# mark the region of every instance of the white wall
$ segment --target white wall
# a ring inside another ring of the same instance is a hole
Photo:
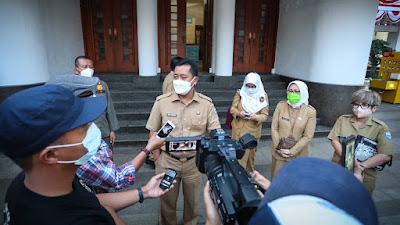
[[[57,75],[69,73],[73,73],[74,63],[75,58],[80,55],[84,55],[84,47],[81,20],[80,0],[41,0],[41,6],[44,12],[43,15],[43,19],[45,27],[44,31],[48,64],[48,70],[50,75]]]
[[[12,1],[2,1],[0,4],[0,56],[1,67],[0,74],[0,86],[32,84],[46,81],[49,77],[47,58],[43,28],[43,24],[41,20],[41,10],[39,6],[39,0],[14,0]]]
[[[233,60],[234,36],[235,14],[235,0],[219,0],[215,2],[216,7],[214,8],[216,17],[212,18],[217,22],[213,24],[216,25],[215,55],[215,75],[220,76],[232,76]]]
[[[276,73],[303,80],[320,83],[343,85],[362,85],[365,77],[370,49],[375,23],[375,18],[379,1],[373,0],[354,0],[350,1],[342,0],[310,0],[306,1],[288,0],[281,0],[277,40],[275,69]]]
[[[35,84],[47,81],[51,75],[57,75],[67,73],[73,73],[74,61],[75,57],[84,53],[79,0],[55,0],[51,1],[41,0],[14,0],[0,2],[0,30],[2,31],[0,37],[0,60],[1,64],[0,77],[0,86]]]
[[[157,13],[157,0],[137,0],[137,23],[138,45],[138,51],[139,73],[140,76],[156,76],[158,71],[158,52]]]

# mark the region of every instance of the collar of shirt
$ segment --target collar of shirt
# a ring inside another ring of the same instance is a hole
[[[351,123],[356,127],[357,127],[357,117],[354,115],[350,120]],[[365,125],[371,126],[375,123],[372,122],[372,117],[371,115],[365,123]]]
[[[179,95],[174,91],[173,90],[171,97],[171,102],[178,101],[180,101]],[[194,94],[192,100],[193,101],[199,102],[200,100],[199,94],[194,90]]]

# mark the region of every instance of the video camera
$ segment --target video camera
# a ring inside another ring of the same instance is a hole
[[[212,199],[218,206],[219,213],[224,224],[234,224],[236,220],[240,224],[247,224],[251,217],[257,209],[261,199],[260,195],[257,191],[258,185],[248,172],[239,164],[237,160],[242,158],[246,149],[254,149],[257,145],[257,140],[250,134],[244,134],[238,141],[231,138],[223,129],[217,129],[210,132],[210,139],[201,138],[200,145],[197,149],[196,160],[196,165],[201,173],[206,173],[207,177],[210,182],[211,194]]]

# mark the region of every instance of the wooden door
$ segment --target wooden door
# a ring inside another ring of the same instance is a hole
[[[277,26],[279,8],[278,10],[279,0],[237,0],[236,3],[235,30],[234,59],[233,72],[247,72],[254,71],[260,73],[268,73],[274,67]]]
[[[138,72],[137,45],[136,4],[136,0],[81,0],[81,7],[82,23],[85,48],[85,54],[94,61],[95,70],[99,72]]]
[[[182,57],[186,57],[186,0],[158,0],[158,26],[159,60],[159,65],[162,72],[170,72],[170,62],[172,58],[177,56]]]

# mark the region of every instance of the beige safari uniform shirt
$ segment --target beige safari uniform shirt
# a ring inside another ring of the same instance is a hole
[[[273,157],[279,160],[285,161],[289,161],[294,158],[305,156],[309,156],[309,145],[314,135],[316,124],[316,110],[312,106],[303,104],[299,108],[293,109],[286,101],[282,101],[278,103],[278,104],[274,112],[271,127],[272,142],[271,149],[271,153]],[[293,131],[293,135],[297,143],[290,151],[293,156],[288,158],[285,158],[278,154],[275,149],[278,145],[279,141],[281,137],[287,137],[290,135],[291,127],[291,121],[295,121],[296,120]],[[289,118],[289,109],[290,111],[291,118]]]
[[[164,94],[174,91],[173,83],[174,77],[174,73],[172,70],[165,78],[163,82],[162,88],[163,94]]]
[[[337,120],[333,128],[328,136],[328,139],[333,140],[339,141],[341,143],[343,138],[339,138],[339,136],[347,137],[351,135],[361,135],[370,139],[377,142],[377,149],[379,154],[393,155],[393,144],[391,140],[391,135],[389,129],[385,123],[371,116],[365,123],[362,127],[358,127],[357,123],[357,119],[355,115],[341,115]],[[364,184],[366,185],[368,190],[373,191],[375,184],[377,172],[374,168],[370,168],[365,170]],[[332,161],[341,164],[341,157],[335,153],[334,153]],[[368,183],[373,182],[373,187],[372,185]]]
[[[233,117],[232,124],[232,138],[238,140],[242,136],[247,133],[252,134],[258,140],[261,136],[262,124],[267,121],[269,113],[269,106],[264,107],[260,111],[256,113],[259,117],[259,121],[250,120],[246,120],[241,118],[237,116],[241,111],[245,111],[243,108],[241,103],[240,90],[238,90],[233,100],[231,108],[231,113]],[[268,95],[266,94],[264,98],[259,101],[268,101]]]
[[[175,129],[170,133],[169,137],[205,136],[206,132],[214,129],[221,128],[218,115],[211,98],[208,97],[195,91],[192,101],[187,105],[181,102],[177,93],[175,92],[171,92],[158,96],[154,104],[146,126],[148,130],[156,132],[169,120],[175,125]],[[170,153],[180,158],[193,156],[197,153],[194,151],[187,152],[183,151],[181,152],[176,152]],[[165,146],[163,146],[161,150],[165,150]]]

